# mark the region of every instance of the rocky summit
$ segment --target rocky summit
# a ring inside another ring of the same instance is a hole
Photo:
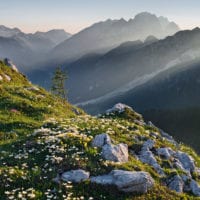
[[[51,94],[43,89],[30,83],[25,76],[11,67],[7,66],[5,62],[1,61],[0,66],[0,181],[0,199],[69,199],[93,199],[97,200],[110,199],[128,200],[141,199],[145,200],[160,199],[200,199],[200,158],[193,149],[181,143],[176,142],[173,137],[158,128],[150,122],[146,122],[141,115],[136,112],[130,107],[121,103],[114,106],[103,114],[96,116],[90,116],[80,109]]]

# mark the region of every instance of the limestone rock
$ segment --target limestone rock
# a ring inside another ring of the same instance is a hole
[[[168,159],[173,156],[174,152],[171,148],[161,148],[157,149],[157,154],[160,156],[166,158],[164,159]]]
[[[126,108],[131,109],[129,110],[134,110],[132,108],[124,104],[120,103],[119,103],[115,105],[110,109],[106,111],[107,114],[116,112],[120,113],[124,112]]]
[[[128,162],[128,146],[125,144],[122,143],[117,145],[108,144],[103,146],[102,151],[102,157],[107,160],[117,162]]]
[[[85,171],[81,169],[77,169],[79,170],[73,170],[65,172],[61,175],[61,179],[64,181],[69,181],[73,182],[78,183],[85,180],[89,179],[90,173]]]
[[[18,72],[18,70],[16,66],[15,64],[14,66],[14,64],[10,59],[6,58],[4,59],[4,63],[15,71]]]
[[[139,158],[141,162],[142,160],[142,162],[150,165],[154,168],[157,173],[163,176],[164,175],[165,175],[160,165],[158,164],[156,159],[153,154],[150,150],[144,151],[144,150],[139,153]]]
[[[146,172],[135,172],[119,170],[113,170],[107,175],[100,176],[94,177],[91,178],[91,182],[104,185],[115,185],[121,191],[129,193],[129,192],[134,193],[140,193],[144,194],[145,193],[151,188],[154,186],[154,181],[150,175]]]
[[[92,146],[95,147],[102,147],[107,144],[111,144],[111,140],[108,134],[102,133],[104,134],[96,135],[92,142]]]
[[[143,152],[144,151],[152,149],[155,143],[153,140],[150,139],[145,142],[144,143],[142,147]]]
[[[11,77],[5,74],[4,73],[4,77],[5,77],[7,81],[11,81]]]
[[[196,181],[195,180],[191,180],[190,184],[191,192],[196,196],[200,196],[200,187]]]
[[[150,140],[148,140],[144,143],[140,152],[139,151],[139,156],[138,156],[141,162],[142,161],[144,163],[151,165],[156,171],[159,174],[163,176],[164,174],[164,173],[160,165],[158,164],[156,159],[154,155],[150,150],[151,149],[152,149],[154,145],[154,141],[149,139]]]
[[[180,162],[185,170],[189,172],[193,172],[195,171],[195,167],[194,160],[191,156],[186,153],[179,151],[175,154],[175,156]]]
[[[168,182],[167,184],[169,189],[173,190],[179,193],[182,193],[183,191],[184,186],[184,182],[180,176],[179,175],[175,175],[175,176],[168,180],[167,182]]]
[[[178,143],[176,142],[172,136],[160,129],[159,128],[161,136],[167,140],[169,142],[177,146],[178,146]]]
[[[25,88],[30,91],[39,91],[40,89],[38,87],[34,86],[30,87]]]

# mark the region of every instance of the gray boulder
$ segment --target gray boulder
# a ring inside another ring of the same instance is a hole
[[[16,66],[15,64],[14,66],[14,64],[10,59],[6,58],[5,57],[4,62],[5,64],[15,71],[18,72],[18,70]]]
[[[121,103],[116,103],[118,104],[115,104],[112,108],[107,110],[106,112],[107,114],[114,113],[116,112],[121,113],[125,111],[125,109],[129,109],[133,111],[134,110],[130,107],[126,105]]]
[[[154,181],[150,175],[146,172],[134,172],[119,170],[113,170],[107,175],[100,176],[94,177],[91,178],[91,182],[103,185],[115,185],[118,189],[118,190],[129,193],[129,192],[134,193],[139,193],[143,194],[145,193],[154,186]]]
[[[168,158],[172,157],[175,152],[170,148],[160,148],[158,149],[157,150],[157,154],[160,156],[164,157],[166,159],[170,159]]]
[[[40,89],[39,88],[35,86],[30,86],[32,87],[26,87],[27,90],[32,91],[40,91]]]
[[[169,142],[175,145],[176,146],[178,146],[178,143],[176,142],[172,136],[160,129],[159,129],[161,136],[167,140]]]
[[[167,181],[167,185],[169,189],[173,190],[179,193],[182,193],[183,191],[184,186],[184,182],[180,176],[178,175],[176,175],[174,176]]]
[[[179,169],[186,172],[189,176],[191,174],[187,171],[185,169],[182,164],[179,160],[175,158],[173,162],[175,168]]]
[[[155,143],[153,140],[150,139],[145,142],[144,143],[142,147],[142,151],[146,151],[152,149]]]
[[[195,180],[191,180],[190,185],[191,192],[196,196],[200,196],[200,187],[196,181]]]
[[[160,165],[158,164],[156,159],[153,154],[150,150],[145,150],[147,151],[141,151],[139,154],[139,160],[143,162],[144,163],[151,165],[155,170],[157,173],[163,176],[165,175]]]
[[[11,77],[9,75],[5,74],[4,75],[4,76],[7,81],[11,81]]]
[[[95,137],[92,141],[92,146],[95,147],[102,147],[107,144],[111,144],[111,140],[108,134],[102,133],[104,134],[96,135]]]
[[[194,160],[191,156],[186,153],[179,151],[177,152],[176,152],[175,156],[180,162],[185,170],[189,172],[193,172],[195,171],[195,167]]]
[[[77,183],[81,182],[85,180],[89,179],[90,173],[85,171],[81,169],[77,169],[79,170],[73,170],[65,172],[61,175],[61,179],[64,181],[69,181]]]
[[[103,146],[102,151],[102,157],[107,160],[117,162],[128,162],[128,156],[129,156],[128,152],[128,148],[127,144],[124,144],[123,143],[116,145],[108,144]]]
[[[142,160],[142,162],[150,165],[154,168],[157,173],[163,176],[165,175],[160,165],[158,164],[156,159],[154,155],[154,154],[149,150],[153,148],[155,142],[154,141],[150,139],[145,142],[144,143],[140,152],[139,151],[139,155],[138,157],[141,162]]]

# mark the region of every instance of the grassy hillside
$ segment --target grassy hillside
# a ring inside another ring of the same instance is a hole
[[[19,73],[4,65],[4,63],[0,61],[0,76],[4,79],[0,81],[0,129],[1,137],[11,137],[14,135],[23,135],[41,126],[44,120],[48,119],[52,117],[57,118],[74,117],[76,109],[66,102],[60,99],[53,96],[48,92],[38,86],[34,86],[27,80],[25,76]],[[4,134],[6,131],[6,135]]]
[[[129,109],[125,109],[123,113],[114,113],[102,115],[98,117],[93,117],[74,107],[60,99],[52,95],[43,89],[33,85],[21,74],[14,71],[0,62],[0,77],[2,77],[0,84],[0,130],[1,134],[0,143],[0,199],[37,199],[41,200],[50,199],[91,199],[99,200],[104,199],[113,200],[117,199],[126,200],[142,199],[140,200],[164,199],[168,200],[173,199],[199,199],[189,192],[179,194],[167,188],[164,183],[164,178],[159,175],[150,165],[142,163],[132,152],[139,153],[144,142],[150,139],[155,141],[154,149],[152,151],[162,147],[166,147],[170,148],[174,151],[184,151],[193,157],[196,167],[200,167],[200,159],[196,153],[191,149],[181,144],[177,145],[170,142],[165,138],[162,137],[159,129],[147,124],[143,121],[142,116]],[[118,169],[132,171],[144,171],[149,173],[153,177],[155,184],[153,188],[144,194],[127,194],[119,191],[113,186],[103,186],[92,183],[88,180],[80,183],[75,183],[60,181],[55,181],[55,177],[59,174],[72,169],[82,169],[90,172],[90,176],[95,176],[109,173],[112,169]],[[94,148],[91,144],[94,137],[102,133],[106,133],[111,137],[113,144],[124,143],[128,145],[129,153],[129,158],[127,163],[118,163],[102,159],[100,148]],[[155,155],[156,160],[162,168],[167,177],[177,175],[182,175],[186,173],[179,169],[172,167],[173,159],[164,159]],[[199,178],[198,174],[192,173],[192,178],[198,182]]]

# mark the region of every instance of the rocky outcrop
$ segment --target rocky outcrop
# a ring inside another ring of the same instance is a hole
[[[154,181],[150,175],[146,172],[135,172],[119,170],[113,170],[107,175],[105,175],[94,177],[91,178],[91,182],[98,184],[105,185],[115,185],[120,191],[127,192],[136,193],[140,193],[144,194],[145,193],[151,188],[154,186]]]
[[[146,151],[152,149],[155,143],[154,140],[149,139],[148,141],[147,139],[146,143],[145,141],[142,147],[142,151]]]
[[[18,70],[16,66],[17,65],[14,65],[12,61],[10,59],[6,58],[4,60],[5,65],[9,66],[11,68],[15,71],[18,72]]]
[[[117,145],[108,144],[103,146],[102,151],[102,157],[107,160],[117,162],[128,162],[128,155],[129,157],[128,150],[128,146],[125,144],[122,143]]]
[[[178,146],[178,144],[174,139],[172,136],[160,129],[159,129],[161,136],[169,142],[175,145],[176,146]]]
[[[160,135],[161,135],[163,139],[165,139],[169,142],[177,146],[178,146],[178,144],[174,139],[172,136],[165,132],[161,129],[159,129]],[[150,127],[158,129],[150,120],[147,124],[149,125],[147,126],[151,126]]]
[[[178,175],[176,175],[171,178],[167,180],[167,184],[168,188],[175,191],[179,193],[182,193],[183,191],[184,186],[184,182],[180,176]]]
[[[186,153],[179,151],[177,152],[176,152],[175,156],[180,162],[184,170],[189,171],[187,172],[191,172],[190,173],[195,171],[195,167],[194,160],[191,156]]]
[[[200,187],[196,181],[192,180],[191,179],[190,186],[191,192],[196,196],[200,196]]]
[[[94,139],[92,141],[92,145],[93,147],[97,147],[102,148],[102,150],[101,154],[104,159],[107,160],[115,162],[119,162],[123,163],[124,162],[128,162],[128,155],[129,157],[128,149],[128,145],[126,144],[121,143],[116,145],[111,144],[111,139],[108,134],[103,133],[103,134],[96,135]]]
[[[192,177],[192,173],[199,169],[195,165],[194,159],[191,156],[184,152],[176,150],[177,144],[172,137],[162,131],[163,136],[159,134],[159,131],[155,132],[149,132],[149,139],[145,136],[138,136],[134,138],[136,143],[140,146],[135,153],[133,150],[131,155],[140,160],[140,161],[153,167],[156,172],[160,175],[165,182],[166,186],[171,190],[173,190],[179,193],[186,192],[190,192],[196,196],[200,196],[200,187],[196,181]],[[149,189],[153,187],[154,181],[150,175],[146,172],[135,172],[119,170],[113,170],[108,174],[102,175],[90,178],[91,182],[94,183],[104,185],[113,185],[117,187],[119,191],[128,192],[142,193],[146,193]],[[123,143],[117,144],[113,144],[109,135],[105,133],[103,133],[95,136],[91,143],[92,147],[102,148],[101,155],[104,159],[109,161],[122,163],[127,162],[129,158],[128,145]],[[65,181],[80,182],[89,179],[89,172],[85,172],[84,170],[72,170],[62,174],[61,179]],[[168,161],[169,169],[174,169],[176,173],[175,175],[169,175],[165,174],[163,166],[158,163],[158,161],[163,161]],[[169,142],[173,143],[174,148],[172,147],[164,147],[156,148],[157,144],[155,145],[156,142],[160,140],[163,141],[163,138],[168,140]],[[128,107],[122,104],[118,104],[113,107],[112,112],[116,112],[120,113],[124,111]],[[181,176],[176,170],[178,169],[183,172]],[[149,123],[150,126],[155,126],[153,125]],[[143,143],[141,146],[141,141]]]
[[[89,179],[90,173],[85,171],[81,169],[77,169],[79,170],[73,170],[65,172],[61,175],[61,179],[64,181],[69,181],[77,183],[81,182],[85,180]]]
[[[142,149],[139,153],[139,154],[138,158],[144,163],[151,165],[155,170],[157,173],[163,176],[164,174],[164,173],[161,167],[158,163],[154,155],[151,151],[151,149],[152,149],[154,145],[154,141],[152,140],[148,140],[143,144]]]
[[[27,90],[32,91],[39,91],[40,89],[39,88],[35,86],[30,86],[32,87],[26,87]]]
[[[111,144],[111,140],[108,134],[103,133],[103,134],[96,135],[92,142],[92,147],[102,147],[107,144]]]
[[[112,107],[112,108],[107,110],[106,112],[107,114],[114,113],[116,112],[121,113],[125,111],[125,109],[129,109],[133,111],[134,110],[130,107],[126,105],[121,103],[117,103],[117,104]]]
[[[5,74],[4,75],[4,76],[7,81],[11,81],[11,77]]]
[[[170,148],[161,148],[157,149],[157,154],[161,157],[166,158],[164,159],[168,159],[173,156],[175,152]]]

